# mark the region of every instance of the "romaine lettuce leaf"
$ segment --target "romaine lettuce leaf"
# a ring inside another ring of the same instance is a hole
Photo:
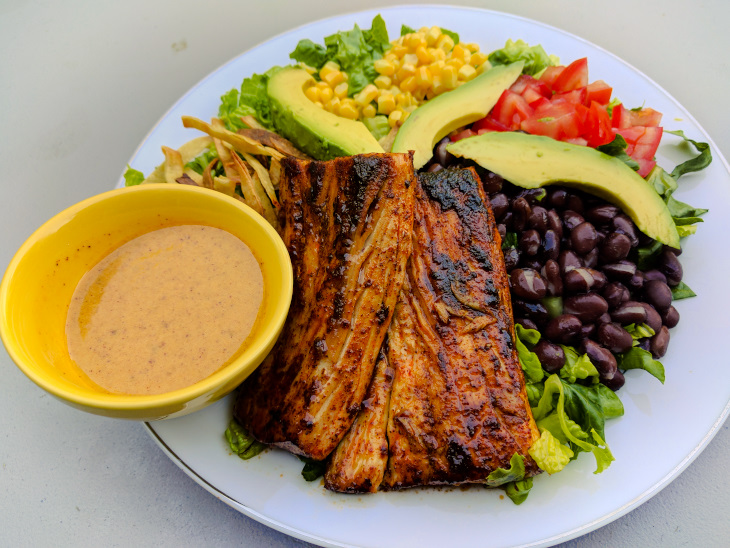
[[[282,68],[275,65],[263,74],[254,74],[250,77],[244,79],[239,90],[233,89],[222,96],[218,116],[224,123],[227,129],[234,131],[246,127],[240,116],[249,115],[255,117],[260,124],[269,129],[273,129],[269,100],[267,92],[267,84],[271,75]]]
[[[616,356],[617,360],[618,368],[623,370],[636,369],[641,369],[646,371],[659,380],[663,384],[665,380],[665,372],[663,364],[657,360],[654,360],[650,352],[638,347],[634,347],[626,352]]]
[[[226,439],[232,452],[236,454],[242,459],[247,460],[261,453],[267,446],[257,441],[233,418],[225,432]]]
[[[699,171],[705,168],[711,163],[712,159],[711,151],[708,143],[698,142],[688,138],[684,134],[682,130],[671,131],[665,130],[668,133],[681,137],[686,142],[694,146],[699,153],[699,155],[676,166],[670,175],[676,179],[687,173]]]
[[[570,383],[574,383],[579,379],[584,380],[590,378],[591,383],[599,383],[599,373],[586,354],[581,355],[572,347],[561,345],[566,357],[565,365],[560,369],[560,377]]]
[[[143,173],[139,171],[134,169],[127,165],[127,168],[124,173],[123,176],[125,180],[125,185],[126,187],[139,185],[144,181],[145,177]]]
[[[571,448],[563,443],[558,439],[546,428],[541,431],[541,437],[533,444],[529,450],[529,454],[535,461],[540,468],[549,474],[553,474],[561,471],[571,460],[574,454]]]
[[[492,65],[506,65],[518,61],[524,61],[523,73],[536,76],[549,66],[554,66],[558,64],[557,58],[547,54],[541,45],[531,46],[522,40],[508,40],[503,48],[496,50],[489,54],[488,59]]]
[[[516,324],[515,328],[516,334],[516,346],[518,357],[528,383],[535,383],[541,381],[544,377],[544,373],[539,359],[535,353],[531,352],[525,342],[531,347],[539,341],[540,335],[538,331],[523,328],[520,324]]]

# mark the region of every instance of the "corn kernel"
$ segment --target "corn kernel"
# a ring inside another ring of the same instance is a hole
[[[446,53],[451,52],[454,46],[454,41],[450,36],[443,34],[438,39],[436,43],[436,47],[442,50]]]
[[[332,88],[328,86],[319,88],[319,100],[325,105],[331,101],[334,96],[334,92]]]
[[[447,56],[445,51],[443,49],[437,48],[430,48],[430,50],[433,54],[435,59],[438,60],[445,60]]]
[[[378,108],[378,113],[389,115],[395,108],[395,101],[394,96],[390,93],[384,93],[379,96],[377,100]]]
[[[333,61],[329,61],[324,64],[320,70],[319,75],[322,80],[324,80],[326,75],[333,72],[340,72],[340,66]]]
[[[299,66],[302,68],[311,75],[315,74],[317,72],[316,68],[312,67],[308,65],[303,62],[299,62]]]
[[[409,53],[403,56],[403,64],[407,64],[417,66],[419,62],[419,59],[416,53]]]
[[[408,48],[402,45],[394,45],[390,50],[397,58],[402,58],[407,52],[408,54]]]
[[[383,59],[374,60],[374,67],[377,72],[382,75],[390,76],[394,74],[395,70],[395,66],[392,60]]]
[[[395,127],[400,121],[403,115],[403,111],[399,110],[394,110],[388,115],[388,120],[390,127]]]
[[[471,55],[469,62],[472,66],[477,67],[486,61],[487,61],[488,55],[482,52],[476,52]]]
[[[339,116],[349,119],[353,120],[358,119],[359,113],[354,101],[351,99],[346,99],[341,102],[338,112]]]
[[[309,100],[315,102],[319,100],[320,98],[320,89],[316,86],[310,86],[304,90],[305,95],[306,95]]]
[[[415,50],[415,54],[419,62],[413,64],[429,64],[435,60],[434,56],[423,44]]]
[[[475,68],[470,65],[466,64],[461,67],[458,71],[457,75],[458,79],[464,81],[468,81],[475,77],[477,72]]]
[[[426,98],[430,99],[448,90],[444,85],[441,76],[434,76],[432,80],[431,89],[427,93]]]
[[[377,88],[382,89],[387,89],[391,87],[392,81],[390,77],[384,75],[380,75],[374,79],[374,83]]]
[[[415,76],[409,76],[400,83],[400,90],[407,92],[413,92],[418,86]]]
[[[457,85],[457,71],[455,67],[451,65],[446,65],[441,72],[442,82],[446,89],[454,89]]]
[[[339,98],[342,99],[346,98],[348,93],[348,84],[345,82],[343,82],[334,87],[334,95]]]
[[[455,44],[451,52],[452,58],[458,58],[463,60],[464,58],[465,52],[465,48],[460,44]]]
[[[402,109],[411,105],[412,97],[409,92],[401,92],[403,93],[398,93],[395,97],[397,107]]]
[[[355,96],[355,102],[358,106],[363,107],[369,104],[376,99],[379,93],[377,88],[374,84],[369,84]]]
[[[416,75],[415,73],[416,82],[418,86],[424,88],[430,84],[431,74],[427,66],[420,66],[417,70]]]
[[[403,41],[405,46],[412,51],[415,51],[418,47],[426,43],[425,35],[420,33],[410,33],[404,37]]]
[[[491,68],[491,63],[488,61],[485,62],[476,67],[477,73],[480,74]]]
[[[384,55],[383,59],[390,62],[395,62],[398,58],[398,56],[393,52],[391,47],[391,49]]]
[[[374,117],[377,113],[377,111],[374,105],[370,104],[368,104],[362,108],[362,116],[365,118],[370,118]]]
[[[340,71],[332,71],[326,73],[322,78],[323,81],[327,82],[328,85],[333,88],[340,83],[344,81],[343,73]]]
[[[463,44],[465,48],[469,50],[472,54],[473,53],[479,52],[480,48],[480,46],[476,43],[466,43],[468,44]]]
[[[396,79],[401,82],[407,78],[411,76],[415,75],[416,71],[415,65],[407,63],[404,63],[401,67],[396,74]]]
[[[439,38],[442,34],[441,29],[437,26],[432,26],[427,32],[425,37],[426,41],[429,46],[434,46]]]
[[[404,110],[400,120],[400,124],[402,125],[407,120],[411,113],[410,111]]]
[[[325,110],[332,113],[337,114],[338,114],[340,102],[340,98],[334,97],[333,98],[325,103]]]
[[[459,58],[452,58],[447,61],[446,62],[446,66],[453,66],[457,71],[465,64],[463,60]]]

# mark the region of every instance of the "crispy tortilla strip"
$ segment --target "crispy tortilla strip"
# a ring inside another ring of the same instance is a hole
[[[250,155],[244,153],[243,155],[245,160],[254,170],[257,175],[259,180],[271,203],[277,210],[280,206],[269,173],[266,169],[257,159]]]
[[[246,128],[238,130],[237,134],[247,137],[264,145],[275,149],[287,156],[291,156],[302,159],[311,159],[305,154],[297,149],[290,141],[275,133],[262,128]]]
[[[164,170],[164,178],[166,183],[177,183],[178,178],[182,177],[184,170],[184,164],[181,155],[178,151],[162,145],[162,150],[165,157]]]
[[[241,120],[250,128],[255,129],[264,129],[266,128],[257,121],[253,116],[249,115],[241,116]]]
[[[276,211],[272,205],[261,184],[251,176],[248,170],[248,165],[235,153],[230,156],[236,165],[241,181],[241,190],[246,203],[265,218],[274,228],[278,228],[278,221]]]
[[[182,158],[183,166],[199,155],[212,143],[212,139],[208,136],[201,136],[185,143],[177,149]],[[144,180],[142,184],[155,183],[162,183],[166,182],[165,177],[165,161],[155,168],[149,176]],[[190,174],[190,169],[185,172],[196,181],[196,178]]]
[[[285,156],[275,149],[265,146],[247,137],[230,131],[224,128],[216,127],[197,118],[189,116],[182,116],[183,127],[197,129],[206,133],[213,138],[217,138],[231,145],[236,151],[247,154],[271,156],[280,159]]]

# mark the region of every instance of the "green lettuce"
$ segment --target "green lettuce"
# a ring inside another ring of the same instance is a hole
[[[560,471],[572,460],[574,453],[570,447],[566,444],[567,440],[563,442],[553,435],[548,428],[541,429],[541,437],[533,444],[529,450],[530,455],[541,469],[551,475]]]
[[[135,186],[140,184],[144,181],[145,177],[143,173],[139,171],[134,169],[127,165],[127,168],[124,173],[123,176],[125,180],[125,186]]]
[[[255,74],[243,80],[240,89],[232,89],[221,97],[221,103],[219,107],[218,117],[223,121],[227,129],[234,131],[246,127],[240,116],[251,115],[266,128],[273,130],[269,98],[267,92],[267,84],[271,75],[282,68],[275,65],[263,74]]]
[[[261,453],[267,446],[257,441],[233,418],[225,432],[225,437],[232,452],[241,458],[247,460]]]
[[[616,356],[618,367],[623,370],[636,369],[641,369],[646,371],[659,380],[663,384],[665,381],[665,372],[663,364],[657,360],[653,359],[651,353],[637,346],[635,346],[627,351]]]
[[[532,352],[525,343],[529,344],[532,348],[539,340],[540,334],[537,330],[526,329],[518,323],[515,327],[516,333],[516,345],[518,357],[528,382],[529,383],[535,383],[540,381],[544,378],[544,373],[539,359],[536,354]]]
[[[348,95],[353,96],[374,80],[378,75],[373,66],[374,61],[381,58],[386,50],[391,47],[385,22],[381,15],[377,15],[373,20],[370,29],[361,30],[357,24],[351,31],[341,31],[326,37],[323,45],[314,43],[310,40],[303,40],[298,43],[294,51],[290,54],[290,58],[317,69],[321,68],[327,61],[334,61],[339,65],[341,70],[348,74]]]
[[[492,65],[505,65],[520,61],[524,61],[523,73],[536,76],[543,72],[549,66],[556,66],[558,63],[558,59],[547,54],[541,45],[531,46],[522,40],[508,40],[503,48],[496,50],[489,54],[488,59]]]

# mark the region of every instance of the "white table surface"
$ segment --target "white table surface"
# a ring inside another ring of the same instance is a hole
[[[0,0],[0,234],[0,267],[3,271],[15,251],[37,226],[65,207],[113,186],[138,143],[172,103],[208,73],[246,49],[288,29],[330,15],[389,5],[385,1],[236,1],[78,0],[62,2]],[[236,512],[194,483],[163,454],[140,424],[87,415],[54,400],[24,377],[4,351],[0,351],[0,546],[306,546]],[[730,114],[727,97],[730,86],[730,3],[725,0],[691,2],[676,0],[616,0],[600,3],[565,0],[462,0],[461,5],[493,9],[532,18],[581,36],[618,55],[656,81],[689,110],[715,141],[714,154],[730,157]],[[730,432],[725,424],[707,448],[675,481],[643,505],[614,522],[562,546],[662,547],[667,546],[727,546],[730,542]]]

